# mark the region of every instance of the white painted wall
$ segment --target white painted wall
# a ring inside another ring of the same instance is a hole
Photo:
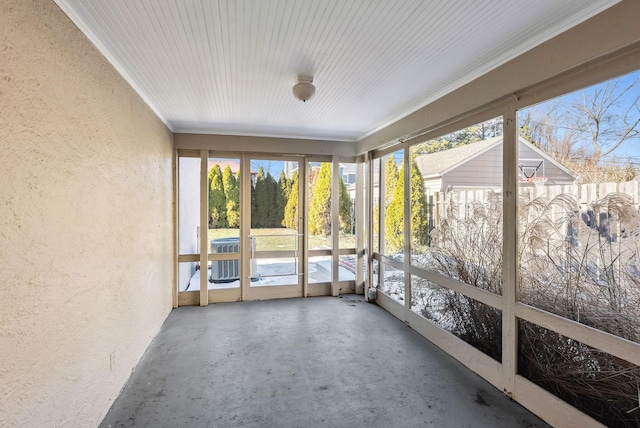
[[[0,7],[0,427],[97,426],[170,311],[173,279],[172,190],[172,134],[51,0],[3,0]]]
[[[200,186],[201,158],[181,157],[178,160],[179,173],[178,188],[178,200],[179,220],[178,224],[179,238],[179,244],[178,248],[179,254],[199,254],[199,236],[198,232],[200,224]],[[182,262],[178,272],[179,290],[184,291],[188,285],[191,278],[195,272],[196,263],[192,263]]]

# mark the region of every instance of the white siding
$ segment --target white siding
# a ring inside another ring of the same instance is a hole
[[[443,190],[450,186],[457,188],[483,188],[502,189],[502,165],[503,161],[502,152],[502,144],[500,144],[473,158],[453,169],[443,174],[442,178],[441,189]],[[544,159],[544,173],[548,178],[547,185],[566,185],[573,184],[574,178],[569,174],[560,168],[552,161],[536,151],[526,142],[521,141],[519,148],[519,159]],[[521,185],[531,185],[523,181]]]
[[[449,185],[459,188],[502,188],[502,144],[499,144],[478,156],[469,160],[463,164],[444,174],[442,178],[442,189],[446,189]]]

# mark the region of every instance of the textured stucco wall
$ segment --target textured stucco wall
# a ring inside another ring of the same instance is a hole
[[[42,427],[49,426],[97,426],[172,307],[172,134],[55,4],[48,0],[1,0],[0,9],[0,426]]]

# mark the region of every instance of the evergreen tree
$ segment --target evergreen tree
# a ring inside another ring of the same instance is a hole
[[[433,153],[453,148],[453,145],[451,141],[445,138],[437,138],[439,139],[432,140],[422,143],[417,144],[412,148],[414,153],[419,154],[426,154]]]
[[[261,166],[257,179],[255,189],[256,227],[267,228],[276,227],[280,227],[282,223],[282,217],[278,212],[278,202],[280,190],[277,183],[270,173],[264,174],[264,170]]]
[[[222,178],[222,172],[219,165],[217,163],[209,172],[209,219],[211,228],[223,228],[227,227],[226,212],[226,200]]]
[[[402,251],[404,244],[404,170],[405,166],[403,162],[399,174],[400,179],[398,180],[393,193],[391,202],[386,211],[384,226],[385,253],[390,253]]]
[[[310,166],[309,177],[308,181],[309,191],[309,201],[312,198],[314,185],[320,170],[320,166]]]
[[[327,236],[331,233],[331,163],[323,163],[317,176],[313,190],[313,195],[310,203],[309,212],[309,222],[308,229],[310,234],[319,234]]]
[[[410,217],[411,241],[412,245],[423,245],[427,243],[428,235],[428,206],[425,194],[424,181],[414,159],[410,161],[410,185],[411,219]],[[403,250],[404,242],[404,181],[403,179],[405,166],[403,162],[399,172],[399,179],[390,205],[387,210],[387,214],[385,220],[385,252],[398,252]]]
[[[264,168],[260,167],[258,174],[257,174],[252,204],[252,227],[261,228],[265,227],[265,219],[264,213],[268,208],[268,201],[266,198],[266,180]]]
[[[278,182],[279,191],[277,194],[277,201],[278,217],[279,221],[277,222],[279,226],[284,220],[284,214],[286,205],[288,201],[289,196],[291,192],[291,180],[287,178],[283,170],[280,174]]]
[[[255,183],[254,185],[252,181],[250,188],[251,210],[250,208],[251,214],[251,228],[255,228],[257,227],[258,219],[256,203],[256,198]]]
[[[386,162],[385,167],[385,207],[389,206],[394,196],[396,186],[398,182],[399,178],[399,174],[397,165],[395,159],[394,155],[389,155]]]
[[[339,183],[339,216],[340,230],[344,233],[352,233],[352,201],[350,197],[347,188],[341,177]]]
[[[264,227],[280,227],[282,219],[278,211],[280,189],[277,183],[271,174],[267,173],[265,180],[265,194],[263,196],[261,211],[264,218]],[[261,195],[257,194],[257,198],[261,198]]]
[[[519,133],[518,131],[519,136],[523,138],[530,143],[536,145],[529,125],[529,124],[524,123],[519,129]]]
[[[280,228],[284,217],[284,212],[285,202],[283,198],[283,194],[280,182],[276,180],[272,176],[273,198],[273,206],[275,209],[272,208],[272,217],[271,221],[272,227]]]
[[[412,245],[425,245],[428,241],[428,205],[425,193],[424,180],[415,161],[415,157],[411,161],[410,181],[411,185],[410,191],[411,209],[411,227]]]
[[[223,173],[222,179],[226,201],[226,210],[227,224],[229,228],[238,228],[240,224],[239,203],[240,205],[240,191],[237,178],[232,172],[228,164]]]
[[[284,212],[284,218],[282,222],[282,225],[287,228],[297,230],[298,226],[298,194],[299,196],[298,187],[299,182],[297,170],[293,175],[291,180],[291,190],[288,196],[287,201]]]

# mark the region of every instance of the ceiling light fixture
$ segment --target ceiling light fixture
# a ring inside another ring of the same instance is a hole
[[[313,77],[298,75],[298,83],[293,86],[293,93],[296,98],[305,102],[313,97],[315,93],[316,87],[312,84],[313,80]]]

